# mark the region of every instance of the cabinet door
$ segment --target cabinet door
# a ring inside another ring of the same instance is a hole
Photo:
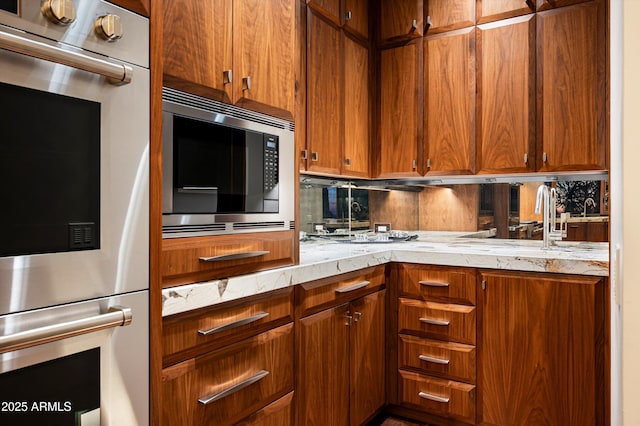
[[[379,37],[379,41],[383,43],[389,41],[398,41],[403,39],[418,38],[423,36],[423,0],[400,0],[388,1],[380,1]]]
[[[364,38],[368,38],[369,30],[368,32],[369,24],[369,0],[345,0],[345,19],[344,28]]]
[[[296,411],[298,425],[331,426],[347,426],[349,417],[349,348],[348,303],[301,319],[296,328],[297,364],[297,375],[296,390],[297,406]]]
[[[272,403],[235,425],[236,426],[289,426],[293,425],[293,398],[294,392],[292,392]]]
[[[478,420],[485,425],[523,425],[527,424],[568,425],[604,425],[604,300],[604,283],[601,278],[490,271],[481,274],[485,289],[479,289],[481,320],[481,328],[478,352],[480,356],[478,381],[481,392],[478,404]]]
[[[357,426],[362,424],[373,416],[385,403],[385,297],[386,291],[382,290],[354,301],[351,305],[351,314],[353,318],[351,329],[350,370],[350,426]]]
[[[234,93],[235,102],[240,106],[289,119],[293,119],[295,77],[294,70],[295,26],[295,10],[296,0],[234,0],[233,21]]]
[[[475,142],[475,32],[473,27],[428,37],[424,40],[424,77],[425,81],[424,114],[425,149],[426,169],[429,174],[465,174],[474,172]]]
[[[606,167],[606,46],[606,28],[604,22],[604,3],[599,0],[537,13],[538,55],[537,61],[538,99],[537,119],[538,154],[537,163],[540,171],[551,171],[601,169]]]
[[[476,4],[476,22],[479,24],[485,23],[531,13],[535,10],[534,0],[479,0]]]
[[[369,177],[370,127],[369,86],[369,52],[367,47],[360,44],[349,37],[344,36],[344,71],[345,75],[344,94],[344,152],[343,175],[363,177]]]
[[[224,102],[231,102],[231,84],[226,82],[223,72],[232,70],[232,0],[215,0],[203,2],[196,0],[164,0],[163,5],[164,11],[163,34],[163,69],[165,83],[180,89],[201,93],[203,89],[208,96]],[[197,89],[190,88],[195,85]]]
[[[512,173],[533,171],[535,166],[534,156],[535,150],[535,15],[531,14],[525,16],[477,26],[477,102],[476,106],[477,120],[477,151],[478,172],[483,173]]]
[[[473,26],[475,23],[475,6],[476,0],[428,0],[426,14],[430,23],[427,30],[429,34],[433,34]]]
[[[380,93],[379,142],[378,177],[420,176],[422,165],[422,123],[419,119],[422,115],[422,104],[418,101],[423,98],[418,81],[421,76],[421,39],[417,42],[390,49],[382,50],[380,54],[381,69],[380,74]]]
[[[334,22],[337,26],[341,24],[340,13],[340,0],[307,0],[307,3],[310,8]]]
[[[342,88],[341,49],[341,37],[339,29],[333,26],[312,12],[308,14],[307,49],[307,132],[307,143],[310,159],[307,164],[308,171],[335,174],[340,174],[343,155],[341,133],[342,125],[341,100],[343,96]]]
[[[536,0],[536,9],[539,11],[560,7],[566,6],[591,0]]]

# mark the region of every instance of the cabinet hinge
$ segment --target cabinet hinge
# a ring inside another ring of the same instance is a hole
[[[486,290],[486,284],[487,284],[486,280],[482,280],[481,284],[482,288],[482,290]]]

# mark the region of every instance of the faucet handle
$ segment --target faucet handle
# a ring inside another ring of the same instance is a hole
[[[566,238],[567,236],[568,222],[569,216],[570,218],[570,213],[561,213],[560,216],[560,230],[559,230],[561,238]]]

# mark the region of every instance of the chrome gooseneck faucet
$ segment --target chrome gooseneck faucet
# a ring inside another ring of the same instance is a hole
[[[556,219],[557,197],[557,193],[555,188],[549,188],[547,185],[543,184],[538,187],[536,199],[535,213],[539,215],[543,206],[543,249],[548,249],[552,243],[567,236],[567,227],[566,227],[568,215],[564,213],[561,214],[560,230],[556,230]]]

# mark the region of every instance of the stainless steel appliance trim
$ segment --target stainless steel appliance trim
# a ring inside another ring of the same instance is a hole
[[[433,287],[449,287],[449,283],[444,282],[426,281],[419,281],[419,284],[424,286]]]
[[[345,293],[357,290],[358,289],[363,288],[369,285],[370,281],[365,280],[346,287],[338,288],[334,291],[337,293]]]
[[[9,33],[5,31],[0,31],[0,48],[51,62],[62,64],[93,73],[102,75],[108,78],[111,83],[118,84],[126,84],[131,82],[133,72],[133,68],[127,64],[114,62],[92,57],[85,54],[64,49],[57,46],[40,41],[35,40],[33,36],[20,36]]]
[[[198,334],[204,335],[208,335],[239,327],[240,326],[249,324],[257,321],[268,316],[270,313],[262,311],[254,315],[219,326],[206,330],[198,330]]]
[[[261,370],[256,374],[243,381],[224,390],[218,393],[205,397],[199,399],[198,402],[206,405],[213,402],[228,396],[241,390],[257,382],[268,375],[269,371],[265,370]]]
[[[445,326],[449,326],[450,322],[446,320],[439,320],[428,318],[421,317],[419,320],[420,322],[432,325]]]
[[[0,336],[0,354],[47,343],[79,335],[98,331],[103,329],[129,325],[132,320],[132,311],[130,308],[121,306],[114,306],[109,309],[107,313],[85,318],[41,327],[4,336]]]
[[[266,251],[255,251],[235,253],[214,256],[208,257],[200,257],[199,260],[205,262],[214,262],[232,260],[243,259],[247,258],[258,257],[266,255],[270,253],[267,249]]]

